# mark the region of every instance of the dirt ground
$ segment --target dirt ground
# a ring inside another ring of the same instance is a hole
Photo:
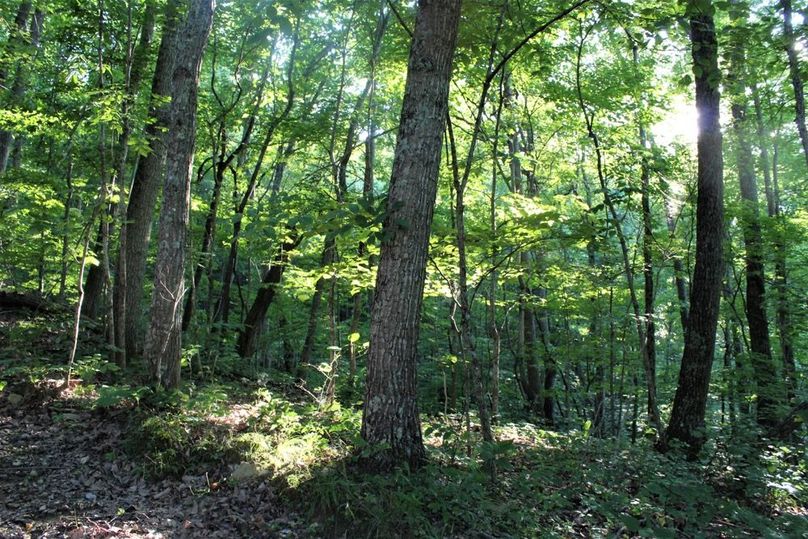
[[[199,537],[310,537],[298,515],[286,512],[279,502],[277,493],[268,482],[259,480],[236,485],[209,474],[185,476],[178,480],[146,481],[122,452],[123,422],[105,413],[89,412],[68,397],[42,396],[9,399],[7,390],[0,399],[0,538],[56,537],[79,538],[135,537],[150,538]]]

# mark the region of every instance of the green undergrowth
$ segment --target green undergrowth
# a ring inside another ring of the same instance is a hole
[[[496,445],[481,444],[475,429],[468,435],[459,416],[423,417],[430,463],[416,471],[396,470],[388,474],[363,474],[354,457],[362,448],[358,435],[361,418],[360,410],[335,403],[325,407],[309,400],[291,400],[271,387],[251,390],[249,417],[240,428],[214,440],[193,436],[207,428],[207,437],[216,430],[201,422],[180,429],[166,422],[172,432],[188,432],[194,447],[171,454],[182,462],[215,457],[233,463],[250,463],[251,474],[231,478],[238,481],[270,481],[282,491],[289,508],[320,524],[324,536],[379,537],[571,537],[801,537],[807,534],[808,474],[804,449],[781,445],[755,446],[739,435],[721,436],[709,447],[702,462],[689,462],[675,453],[660,456],[647,442],[636,445],[598,439],[579,431],[562,433],[543,430],[526,422],[499,426]],[[495,460],[498,474],[494,481],[482,465],[483,457]],[[200,413],[204,408],[194,404],[191,408]]]
[[[228,483],[271,481],[290,510],[318,523],[321,536],[380,537],[808,537],[808,460],[805,446],[760,443],[753,426],[733,432],[714,431],[701,461],[689,462],[674,452],[661,456],[644,439],[637,444],[591,437],[586,429],[564,432],[548,431],[524,421],[497,426],[497,444],[482,444],[475,428],[468,434],[462,416],[440,414],[422,417],[429,458],[427,465],[415,471],[397,470],[387,474],[366,474],[359,469],[355,456],[364,450],[359,436],[361,409],[336,402],[326,406],[304,392],[292,392],[289,379],[231,380],[225,383],[187,384],[174,393],[115,383],[117,372],[92,357],[78,363],[83,383],[75,392],[87,394],[87,406],[125,423],[122,450],[138,464],[144,475],[152,479],[208,473],[212,481]],[[482,465],[484,458],[496,462],[496,480]]]
[[[494,483],[480,464],[479,455],[457,458],[441,444],[430,447],[430,464],[415,472],[397,471],[387,475],[368,475],[356,470],[349,462],[326,463],[298,491],[299,500],[308,500],[311,513],[335,536],[349,531],[352,536],[493,537],[801,537],[808,533],[805,512],[806,498],[805,465],[784,462],[779,449],[758,456],[757,462],[778,461],[768,469],[746,462],[761,475],[752,478],[727,472],[730,461],[743,462],[741,455],[721,457],[722,462],[687,463],[675,456],[662,456],[645,446],[630,446],[584,438],[579,434],[555,434],[524,424],[499,428],[500,444],[512,445],[498,460],[498,475]],[[791,477],[790,489],[774,482],[774,478],[787,472]],[[729,475],[743,485],[733,493],[724,487]]]

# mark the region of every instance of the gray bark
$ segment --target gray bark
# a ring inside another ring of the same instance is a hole
[[[152,98],[145,133],[150,149],[148,154],[139,158],[130,192],[125,219],[121,234],[126,238],[121,246],[117,265],[119,274],[115,282],[115,296],[121,298],[120,302],[124,307],[122,320],[118,322],[125,331],[125,343],[116,346],[125,348],[126,357],[130,358],[140,354],[144,335],[141,307],[146,260],[149,248],[153,215],[160,187],[167,150],[164,131],[169,126],[170,108],[165,99],[171,94],[171,78],[177,50],[176,40],[180,0],[170,0],[166,5],[161,41],[151,87]]]
[[[408,64],[408,72],[388,196],[388,214],[383,226],[384,241],[381,250],[372,315],[365,400],[361,436],[371,447],[363,465],[369,469],[388,469],[398,464],[418,467],[425,459],[416,394],[416,370],[420,315],[425,279],[428,244],[436,194],[443,132],[448,108],[448,92],[460,13],[460,0],[420,0]]]
[[[171,388],[178,387],[180,380],[181,340],[181,308],[185,287],[184,279],[191,182],[190,173],[194,154],[199,75],[203,52],[211,29],[215,0],[197,0],[190,3],[186,20],[178,34],[176,61],[172,73],[171,109],[169,129],[166,139],[167,155],[160,220],[150,324],[146,337],[145,356],[154,383]]]

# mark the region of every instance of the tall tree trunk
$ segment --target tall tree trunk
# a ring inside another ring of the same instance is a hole
[[[143,284],[154,210],[158,195],[166,157],[167,148],[164,131],[168,128],[170,120],[170,106],[166,100],[171,94],[172,73],[177,53],[177,34],[180,0],[169,0],[166,5],[161,40],[151,87],[151,99],[145,131],[145,135],[149,145],[149,152],[138,159],[127,207],[126,215],[121,234],[126,238],[119,250],[118,270],[119,274],[114,286],[119,289],[113,296],[120,298],[123,305],[123,318],[118,322],[124,329],[124,343],[116,346],[125,348],[126,358],[132,358],[140,353],[144,335],[142,316]]]
[[[173,388],[179,386],[181,351],[181,308],[185,287],[184,280],[186,245],[191,180],[190,175],[195,144],[196,117],[199,77],[202,55],[211,28],[215,0],[196,0],[190,3],[187,18],[178,34],[178,51],[171,79],[172,83],[170,124],[166,142],[167,148],[166,172],[163,189],[163,200],[160,215],[158,252],[155,267],[154,291],[152,297],[151,320],[145,343],[145,357],[155,384]]]
[[[7,47],[11,52],[17,44],[28,39],[25,35],[27,23],[32,7],[32,2],[27,0],[20,3],[15,17],[14,26],[8,41]],[[10,131],[0,130],[0,175],[6,171],[13,138]],[[6,102],[6,106],[12,106],[18,102],[22,94],[24,87],[20,84],[19,77],[16,77]],[[8,58],[9,52],[6,52],[0,64],[0,86],[7,86],[8,71],[10,58]],[[18,59],[17,66],[18,76],[22,65],[22,61]]]
[[[315,340],[318,323],[319,309],[322,302],[322,296],[326,286],[331,277],[321,277],[316,282],[309,310],[306,333],[298,367],[298,376],[301,380],[305,380],[305,370],[311,362],[311,358],[314,351]],[[335,261],[336,253],[336,239],[333,235],[329,233],[325,240],[320,262],[320,269],[324,268]]]
[[[126,188],[126,176],[129,140],[131,133],[131,120],[129,112],[138,92],[147,64],[154,31],[156,6],[154,1],[148,1],[144,12],[140,38],[137,47],[130,53],[126,68],[126,95],[122,105],[123,127],[118,139],[118,157],[117,182],[119,195],[123,198]],[[114,333],[115,359],[119,367],[125,368],[127,363],[126,350],[126,287],[118,284],[119,280],[126,282],[126,227],[122,222],[119,243],[119,250],[116,268],[117,273],[113,287],[113,308],[112,329]],[[131,36],[131,4],[129,23]],[[120,208],[124,206],[115,205]]]
[[[639,141],[642,154],[640,166],[641,170],[641,196],[643,239],[642,246],[644,289],[644,304],[643,315],[645,331],[645,345],[648,361],[650,376],[656,378],[656,341],[654,311],[655,293],[654,286],[653,253],[652,247],[654,242],[650,195],[650,169],[646,153],[649,149],[645,127],[642,115],[642,101],[638,103],[639,113],[637,117]],[[652,417],[656,404],[656,396],[649,391],[647,405],[648,412]],[[638,45],[634,43],[632,49],[633,62],[635,69],[639,69],[639,56]]]
[[[783,11],[784,22],[783,27],[783,35],[788,62],[790,75],[795,101],[794,105],[795,109],[795,122],[800,138],[806,163],[808,165],[808,130],[806,126],[804,88],[800,72],[799,59],[796,47],[796,40],[792,23],[792,4],[791,0],[780,0],[780,6]]]
[[[417,346],[430,231],[436,197],[442,138],[448,107],[449,82],[460,16],[460,0],[420,0],[409,58],[407,78],[388,196],[388,215],[383,225],[386,241],[382,244],[371,323],[366,392],[361,432],[362,439],[377,449],[365,459],[367,469],[388,469],[398,464],[418,467],[425,459],[417,401],[416,382]]]
[[[93,267],[99,271],[101,276],[99,283],[102,290],[109,290],[111,281],[111,268],[109,255],[111,222],[110,216],[106,213],[101,215],[99,232],[100,244],[100,264]],[[99,130],[98,137],[98,153],[99,157],[98,172],[102,187],[107,197],[107,206],[109,208],[113,187],[108,176],[107,165],[107,125],[106,121],[100,121],[98,126]],[[104,52],[105,20],[106,16],[104,0],[98,0],[98,33],[97,52],[98,90],[102,95],[106,90],[106,83],[103,50]],[[114,325],[112,319],[112,295],[106,295],[106,308],[111,324],[110,329],[107,333],[108,344],[114,348],[115,340]]]
[[[697,144],[698,160],[698,186],[696,216],[696,259],[691,291],[692,299],[683,355],[670,423],[660,448],[665,449],[671,440],[678,440],[688,445],[691,455],[697,455],[706,439],[705,414],[714,353],[723,271],[723,248],[724,226],[722,134],[720,126],[718,49],[712,12],[712,4],[691,0],[686,8],[690,21],[690,31],[696,90],[696,105],[699,117],[699,127]]]
[[[456,244],[458,251],[458,272],[457,301],[460,312],[460,326],[454,328],[458,333],[463,364],[470,364],[471,378],[471,391],[477,406],[480,425],[483,441],[489,444],[494,443],[494,438],[491,423],[491,416],[485,394],[483,380],[483,371],[480,359],[476,349],[476,345],[471,326],[471,306],[468,288],[468,274],[466,244],[465,209],[465,193],[467,186],[467,177],[461,178],[459,170],[455,140],[451,119],[447,121],[455,199],[454,210],[454,218],[456,237]],[[486,455],[484,461],[493,481],[496,476],[495,461]]]
[[[732,96],[732,127],[737,146],[736,153],[738,176],[743,209],[741,219],[745,251],[746,281],[746,316],[749,327],[751,351],[750,358],[757,387],[757,408],[759,425],[766,427],[773,426],[777,421],[777,405],[780,400],[776,369],[772,359],[769,337],[768,319],[766,311],[764,266],[763,259],[757,184],[754,167],[752,147],[748,137],[745,73],[745,54],[742,38],[736,31],[730,44],[730,64],[727,76],[727,87]],[[737,29],[746,24],[746,14],[737,2],[732,2],[731,17]]]
[[[8,102],[6,106],[10,108],[22,107],[28,84],[29,70],[29,63],[34,59],[39,48],[44,16],[44,12],[38,7],[31,18],[29,32],[25,40],[31,50],[29,59],[20,59],[17,64],[14,80]],[[1,130],[0,135],[0,173],[8,168],[9,156],[13,147],[12,167],[18,167],[21,161],[21,152],[23,139],[21,135],[13,136],[10,131]]]
[[[187,296],[182,321],[182,331],[186,331],[190,325],[195,308],[197,290],[210,255],[216,228],[218,209],[224,177],[234,160],[241,159],[245,154],[254,131],[268,78],[270,63],[268,62],[261,77],[251,113],[244,125],[241,138],[236,147],[228,154],[227,147],[226,122],[229,114],[239,102],[237,98],[226,111],[221,114],[217,140],[218,152],[214,151],[214,184],[208,211],[206,218],[200,251],[193,275],[192,284]]]
[[[786,394],[788,402],[794,400],[796,388],[796,366],[793,346],[791,336],[791,309],[789,304],[787,291],[786,246],[782,231],[779,226],[775,232],[774,247],[775,260],[774,277],[774,285],[776,296],[776,316],[786,387]],[[752,89],[756,120],[756,127],[760,157],[761,168],[764,174],[765,188],[768,216],[778,222],[782,219],[779,200],[779,191],[777,187],[777,164],[775,159],[769,160],[768,145],[771,139],[764,123],[761,104],[757,88],[753,84]]]

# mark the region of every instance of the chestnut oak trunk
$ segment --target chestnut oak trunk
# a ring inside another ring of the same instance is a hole
[[[169,124],[170,106],[167,99],[171,93],[171,76],[177,52],[177,32],[179,0],[170,0],[166,5],[161,40],[151,87],[151,101],[145,135],[149,145],[149,152],[138,159],[126,211],[126,217],[121,233],[125,240],[121,245],[117,267],[119,274],[115,284],[115,295],[123,305],[123,319],[116,322],[124,327],[124,343],[117,343],[118,347],[124,346],[126,358],[132,358],[142,352],[144,329],[142,322],[142,306],[146,258],[148,253],[154,212],[166,157],[166,136],[164,132]]]
[[[371,321],[366,390],[361,436],[371,446],[364,463],[365,468],[373,470],[388,469],[401,463],[416,467],[423,463],[425,456],[416,396],[416,370],[420,315],[425,279],[428,245],[436,195],[443,133],[447,114],[449,84],[460,14],[460,0],[420,0],[409,58],[407,78],[388,196],[387,216],[383,225],[384,240],[381,249]]]
[[[671,418],[662,446],[663,450],[671,440],[677,440],[689,446],[691,455],[698,454],[705,440],[705,414],[714,353],[723,271],[723,239],[724,221],[722,135],[719,120],[720,93],[718,88],[720,73],[717,63],[718,48],[711,2],[691,2],[688,7],[694,71],[696,82],[696,105],[698,113],[698,132],[697,145],[698,161],[696,227],[696,256],[691,288],[691,304],[683,354]]]
[[[169,129],[166,139],[167,155],[159,229],[150,325],[146,336],[145,355],[154,384],[172,388],[179,386],[180,377],[182,300],[185,290],[185,278],[186,242],[190,196],[190,176],[195,144],[196,118],[199,78],[202,55],[211,28],[215,0],[194,0],[188,3],[187,17],[178,35],[178,51],[172,75],[171,109]]]

